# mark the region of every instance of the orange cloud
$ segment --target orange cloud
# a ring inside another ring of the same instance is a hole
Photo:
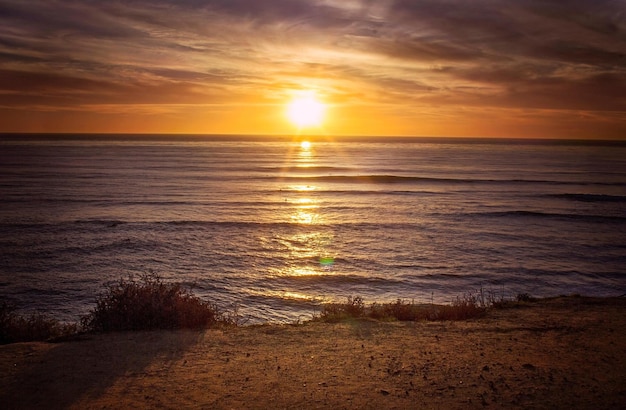
[[[33,0],[0,3],[0,132],[151,132],[288,134],[294,130],[282,114],[291,89],[314,88],[330,105],[324,131],[331,134],[626,138],[626,69],[623,64],[626,50],[622,37],[626,28],[618,2],[607,1],[546,2],[535,0],[496,3],[484,1],[439,0],[373,2],[369,1],[285,0],[262,2],[251,0],[164,0],[123,3],[60,0],[56,2]]]

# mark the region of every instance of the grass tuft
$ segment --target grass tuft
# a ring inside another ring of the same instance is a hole
[[[468,294],[462,298],[455,299],[451,305],[444,305],[437,307],[431,320],[447,321],[464,320],[480,317],[484,315],[488,307],[479,298],[472,294]]]
[[[216,305],[202,300],[194,295],[179,283],[165,283],[156,273],[148,273],[140,276],[138,280],[132,277],[127,279],[121,278],[118,282],[107,285],[104,292],[98,297],[96,307],[80,321],[86,330],[99,332],[160,329],[199,328],[213,327],[222,325],[233,324],[231,316],[224,315]]]
[[[433,306],[431,305],[418,304],[406,301],[398,298],[396,302],[383,304],[374,303],[370,306],[368,316],[373,319],[382,320],[415,321],[431,319],[433,312]]]

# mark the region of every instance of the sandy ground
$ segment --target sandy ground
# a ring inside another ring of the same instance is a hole
[[[296,326],[267,325],[223,330],[138,332],[85,336],[77,341],[58,343],[26,343],[0,346],[0,408],[124,408],[281,409],[316,408],[377,409],[560,408],[617,409],[626,406],[626,298],[604,299],[569,297],[531,302],[517,307],[491,311],[485,318],[461,322],[382,323],[368,320],[337,324],[308,323]]]

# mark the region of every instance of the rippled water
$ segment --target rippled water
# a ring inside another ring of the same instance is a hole
[[[366,302],[405,299],[444,302],[481,287],[508,296],[524,292],[537,296],[577,293],[588,295],[620,295],[626,293],[626,146],[622,144],[541,143],[420,139],[313,139],[311,148],[302,148],[298,138],[214,138],[58,136],[19,138],[6,135],[0,145],[0,295],[26,309],[40,309],[71,321],[91,309],[103,284],[128,274],[155,271],[166,279],[193,284],[195,293],[227,307],[239,303],[242,312],[256,320],[289,321],[310,316],[321,302],[360,294]]]

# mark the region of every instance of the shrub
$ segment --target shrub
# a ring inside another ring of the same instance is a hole
[[[334,323],[349,318],[359,318],[365,315],[366,308],[362,298],[359,296],[355,297],[349,296],[346,303],[332,303],[324,304],[320,316],[320,321]]]
[[[34,313],[27,315],[21,315],[16,312],[16,307],[4,301],[0,303],[0,344],[34,341],[47,341],[64,337],[70,336],[79,332],[76,324],[66,324],[62,323],[57,320],[40,313]]]
[[[178,283],[165,283],[157,274],[149,273],[140,276],[139,280],[135,280],[132,276],[127,279],[121,278],[118,282],[107,285],[105,291],[97,299],[96,307],[86,316],[82,320],[83,327],[87,330],[104,332],[109,331],[190,328],[198,328],[209,327],[229,323],[229,321],[214,304],[204,301],[193,295],[189,289],[184,288]]]

